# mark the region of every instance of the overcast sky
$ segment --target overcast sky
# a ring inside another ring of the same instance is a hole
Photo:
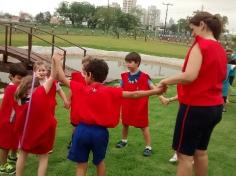
[[[176,22],[179,18],[184,18],[188,16],[192,15],[193,11],[203,8],[205,10],[210,12],[214,14],[219,13],[222,15],[228,16],[229,22],[228,29],[234,33],[236,33],[236,0],[167,0],[174,5],[169,7],[168,20],[171,16]],[[0,12],[8,12],[15,15],[18,15],[20,11],[27,12],[33,15],[35,15],[40,12],[50,11],[52,14],[58,6],[63,0],[1,0]],[[168,2],[165,0],[137,0],[137,4],[142,6],[146,8],[151,5],[156,5],[161,11],[161,21],[164,21],[165,15],[166,6],[162,5],[163,2]],[[88,2],[95,5],[95,6],[100,5],[107,5],[108,0],[85,0]],[[122,6],[123,0],[109,0],[111,4],[113,2],[118,2]],[[77,1],[75,0],[67,0],[69,2]],[[84,0],[77,0],[80,2]]]

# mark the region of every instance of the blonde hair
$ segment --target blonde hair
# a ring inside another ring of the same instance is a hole
[[[47,71],[49,69],[47,64],[45,63],[47,62],[42,61],[38,61],[34,63],[33,69],[34,73],[39,67],[44,66],[46,69]]]
[[[17,100],[17,101],[22,98],[24,98],[25,95],[30,88],[31,88],[33,80],[33,76],[31,75],[29,75],[25,77],[21,80],[21,82],[18,87],[15,93],[15,100]],[[34,87],[38,87],[40,84],[38,78],[35,78],[35,80]]]

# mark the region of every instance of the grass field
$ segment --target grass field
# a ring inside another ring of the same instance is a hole
[[[133,38],[123,38],[117,39],[111,36],[96,36],[76,35],[59,35],[62,37],[76,44],[78,44],[84,47],[88,47],[92,48],[108,50],[119,51],[129,51],[127,52],[134,51],[139,52],[145,54],[160,56],[174,57],[179,58],[184,58],[187,50],[187,46],[183,45],[167,43],[156,40],[149,40],[145,43],[143,39],[134,40]],[[23,34],[14,34],[12,37],[12,46],[27,46],[27,35]],[[43,42],[43,41],[33,37],[33,45],[47,46],[47,43]],[[56,38],[56,45],[61,46],[71,46],[63,41]],[[4,33],[0,33],[0,46],[4,44],[5,38]],[[41,33],[40,37],[46,40],[51,42],[51,36],[47,35],[42,35]]]
[[[144,148],[143,138],[139,129],[131,128],[129,135],[129,143],[127,147],[123,149],[116,149],[115,146],[116,142],[120,139],[121,133],[121,125],[114,129],[110,129],[110,141],[106,157],[107,175],[110,176],[174,176],[175,174],[176,165],[170,164],[168,160],[174,151],[171,150],[172,136],[178,105],[177,101],[167,107],[162,106],[158,101],[157,97],[150,97],[150,127],[152,139],[153,155],[147,159],[141,155]],[[209,158],[210,162],[209,167],[209,176],[235,176],[236,158],[236,127],[235,129],[236,119],[235,115],[236,111],[235,104],[229,104],[228,111],[224,113],[222,121],[216,128],[213,134],[209,147]],[[75,164],[67,160],[67,145],[71,135],[71,126],[68,119],[68,112],[64,109],[63,109],[61,101],[59,99],[56,114],[58,121],[57,136],[54,151],[50,156],[48,172],[48,176],[67,176],[75,175]],[[25,171],[25,176],[31,176],[36,175],[36,170],[37,166],[36,162],[37,158],[36,156],[30,156]],[[96,171],[90,160],[87,176],[95,176]],[[171,87],[167,94],[169,96],[175,95],[175,87]]]

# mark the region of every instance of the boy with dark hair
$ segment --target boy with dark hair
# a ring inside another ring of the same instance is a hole
[[[53,59],[59,80],[64,83],[68,87],[70,87],[72,96],[76,97],[71,102],[77,109],[77,115],[79,124],[76,128],[73,138],[72,145],[68,157],[71,161],[77,162],[77,168],[76,175],[82,176],[86,176],[87,164],[90,151],[93,151],[93,162],[97,168],[97,176],[105,176],[105,165],[104,160],[108,143],[109,137],[107,128],[113,128],[119,123],[119,119],[122,97],[131,98],[137,98],[157,94],[161,94],[166,90],[162,88],[146,91],[136,91],[132,92],[124,91],[120,88],[106,86],[102,84],[106,78],[109,70],[107,63],[105,61],[98,59],[94,59],[85,66],[85,77],[86,85],[66,79],[60,62],[63,56],[58,54],[53,56]]]
[[[15,111],[13,107],[14,105],[14,95],[18,85],[23,77],[27,75],[27,71],[25,67],[21,64],[17,63],[10,66],[9,73],[9,78],[11,81],[8,86],[4,89],[4,95],[0,109],[0,174],[14,174],[15,172],[15,167],[8,163],[7,162],[7,158],[8,156],[9,162],[12,161],[16,162],[16,152],[18,145],[18,140],[15,133],[14,129],[15,123]],[[12,150],[11,155],[7,156],[10,150]]]
[[[81,72],[80,71],[76,71],[71,73],[71,80],[84,84],[86,84],[85,80],[83,75],[85,74],[85,70],[84,70],[86,65],[93,59],[92,57],[87,55],[87,56],[84,57],[81,62],[82,65]],[[78,124],[77,118],[76,115],[76,111],[75,107],[71,106],[71,103],[70,106],[70,120],[73,127],[72,132],[72,139],[73,137],[73,136],[75,128]],[[73,96],[72,98],[71,92],[69,92],[68,99],[68,101],[72,101],[70,100],[74,98]],[[72,141],[71,139],[70,141],[67,148],[70,149]]]
[[[135,100],[131,99],[124,99],[122,103],[122,110],[121,114],[123,127],[122,132],[122,138],[116,145],[117,148],[122,148],[126,146],[127,145],[127,141],[128,133],[129,126],[133,126],[141,129],[145,142],[146,145],[144,150],[143,153],[144,156],[151,156],[152,153],[151,140],[148,121],[148,97],[143,97]],[[125,91],[148,90],[155,88],[148,74],[144,73],[145,72],[140,71],[139,66],[141,62],[141,58],[139,54],[135,52],[130,52],[125,58],[126,65],[129,71],[121,74],[122,82],[121,81],[121,86]]]

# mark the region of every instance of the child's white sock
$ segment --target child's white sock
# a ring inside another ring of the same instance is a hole
[[[149,146],[144,147],[147,149],[152,150],[152,148],[153,147]]]
[[[125,143],[129,142],[128,141],[127,139],[122,139],[121,141]]]

